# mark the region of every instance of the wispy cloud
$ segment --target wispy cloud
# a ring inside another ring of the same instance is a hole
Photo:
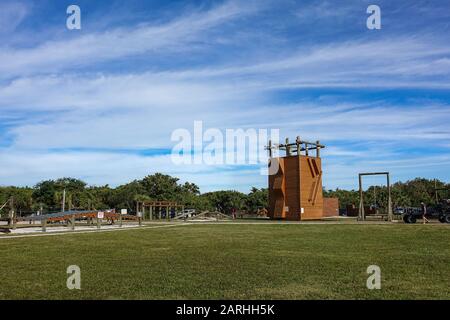
[[[160,24],[142,24],[131,27],[116,28],[99,33],[91,32],[75,38],[71,37],[67,40],[63,39],[54,41],[50,40],[35,47],[22,49],[4,48],[0,51],[0,74],[4,77],[13,77],[36,73],[49,73],[82,67],[92,66],[97,63],[107,63],[123,58],[146,54],[177,52],[189,52],[191,47],[198,47],[200,41],[205,40],[207,34],[230,21],[238,19],[255,12],[258,8],[250,3],[246,5],[230,1],[205,12],[191,12],[166,23]],[[6,13],[11,21],[11,13]]]
[[[29,13],[30,11],[29,7],[25,3],[18,1],[9,1],[5,0],[0,3],[0,34],[6,34],[14,32],[15,30]]]

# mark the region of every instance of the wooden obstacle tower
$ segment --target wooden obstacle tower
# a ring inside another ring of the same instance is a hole
[[[298,136],[293,144],[287,138],[284,144],[274,144],[270,140],[268,146],[270,162],[269,163],[269,217],[273,219],[298,220],[305,220],[318,219],[322,218],[323,213],[322,174],[320,150],[326,146],[321,145],[319,141],[313,142],[302,141]],[[286,153],[284,156],[277,156],[280,150]]]

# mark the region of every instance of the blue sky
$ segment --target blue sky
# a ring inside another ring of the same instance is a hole
[[[206,128],[280,128],[282,137],[300,135],[305,139],[322,141],[327,147],[323,152],[324,185],[328,188],[356,188],[357,173],[364,171],[390,171],[394,180],[406,180],[419,176],[450,181],[450,1],[287,1],[281,0],[237,1],[50,1],[0,0],[0,185],[33,185],[43,179],[70,176],[80,178],[94,185],[119,185],[155,172],[163,172],[198,184],[203,192],[220,189],[249,190],[251,186],[264,187],[267,180],[255,166],[176,166],[171,162],[169,153],[174,144],[170,139],[171,133],[178,128],[192,129],[194,120],[202,120]],[[82,30],[66,29],[66,9],[71,3],[81,7]],[[366,29],[367,8],[371,3],[381,7],[382,30]]]

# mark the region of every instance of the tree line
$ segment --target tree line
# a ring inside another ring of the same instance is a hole
[[[393,207],[420,207],[421,201],[428,205],[436,203],[436,195],[435,188],[450,190],[450,184],[441,181],[422,178],[417,178],[404,182],[397,182],[391,185],[391,198]],[[363,192],[364,202],[368,206],[387,207],[388,197],[388,191],[387,186],[371,186]],[[339,198],[340,208],[343,209],[350,205],[359,206],[359,190],[344,190],[338,188],[334,190],[324,190],[324,197],[334,197]],[[438,191],[438,197],[447,199],[450,198],[450,191]]]
[[[73,178],[62,178],[54,180],[47,180],[40,182],[33,187],[0,187],[0,207],[12,197],[15,210],[19,216],[27,215],[39,211],[44,213],[60,211],[65,192],[65,210],[100,210],[113,208],[126,209],[131,212],[135,211],[136,201],[142,201],[147,200],[152,201],[175,201],[183,205],[187,208],[194,208],[198,210],[217,210],[229,214],[233,209],[244,210],[250,213],[256,213],[260,208],[267,207],[268,199],[267,189],[252,188],[248,194],[232,190],[209,192],[201,194],[198,185],[188,182],[180,183],[178,178],[160,173],[156,173],[120,186],[113,188],[108,185],[100,186],[89,186],[84,181]],[[3,210],[3,215],[10,209],[8,203]]]
[[[66,210],[100,210],[114,208],[120,209],[124,208],[134,213],[136,201],[149,200],[162,200],[175,201],[183,205],[187,208],[194,208],[198,210],[216,210],[229,214],[233,209],[244,210],[249,213],[255,213],[260,209],[268,207],[268,190],[264,188],[252,188],[248,194],[233,190],[226,190],[202,193],[197,185],[189,182],[181,183],[178,178],[160,173],[156,173],[120,186],[113,188],[108,185],[100,186],[89,186],[82,180],[71,178],[62,178],[55,180],[47,180],[40,182],[33,187],[0,187],[0,207],[13,196],[14,202],[14,208],[19,215],[27,215],[39,210],[43,213],[61,211],[64,190],[66,191],[65,206]],[[435,183],[438,188],[450,188],[450,184],[438,181],[421,178],[417,178],[406,182],[398,182],[392,185],[391,192],[394,207],[399,206],[409,206],[418,207],[422,201],[428,204],[435,203]],[[324,197],[338,197],[341,209],[349,205],[359,205],[359,192],[355,190],[344,190],[338,188],[334,190],[324,190]],[[364,193],[366,205],[387,206],[387,186],[370,186]],[[8,203],[1,213],[6,214],[10,208]],[[449,193],[441,192],[440,197],[450,197]]]

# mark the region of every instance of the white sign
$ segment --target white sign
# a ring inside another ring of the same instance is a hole
[[[142,217],[142,212],[138,212],[137,215],[137,217]]]
[[[304,214],[304,208],[301,208],[301,214]]]
[[[122,215],[126,215],[127,213],[127,209],[121,209],[121,213]]]
[[[103,219],[104,217],[104,212],[98,212],[97,217],[99,219]]]

